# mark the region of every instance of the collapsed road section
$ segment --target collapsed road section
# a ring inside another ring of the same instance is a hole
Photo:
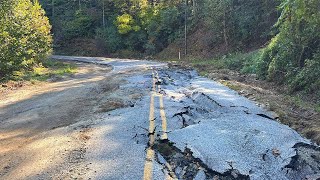
[[[271,116],[274,114],[259,107],[253,102],[248,100],[220,84],[198,76],[195,71],[172,69],[161,69],[155,81],[160,88],[156,92],[163,95],[166,109],[168,125],[167,129],[168,139],[163,140],[159,138],[151,145],[155,152],[155,157],[158,163],[162,164],[166,172],[174,179],[316,179],[320,178],[320,151],[318,147],[302,137],[296,132],[287,126],[280,124]],[[161,133],[161,129],[154,133]]]
[[[169,68],[157,62],[105,59],[101,58],[102,63],[113,66],[113,71],[105,76],[117,79],[116,88],[112,88],[100,102],[95,114],[96,118],[90,129],[90,140],[86,141],[86,154],[82,160],[88,164],[89,171],[81,178],[88,179],[149,179],[266,179],[298,179],[319,179],[320,152],[319,148],[290,128],[277,122],[274,114],[263,109],[251,101],[241,96],[236,92],[218,83],[199,76],[192,70]],[[79,58],[75,60],[91,61],[93,58]],[[149,68],[157,68],[157,71],[153,71]]]

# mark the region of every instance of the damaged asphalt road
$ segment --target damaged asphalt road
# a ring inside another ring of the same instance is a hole
[[[195,72],[191,71],[175,69],[159,70],[162,84],[161,90],[166,97],[166,110],[168,118],[168,137],[173,146],[183,152],[192,155],[193,162],[198,162],[198,169],[202,169],[198,173],[204,172],[206,179],[315,179],[319,178],[319,149],[290,128],[277,122],[274,118],[272,112],[267,112],[251,101],[238,95],[238,93],[227,88],[220,84],[198,76]],[[195,172],[190,178],[187,176],[182,176],[183,179],[192,179],[197,176]],[[177,167],[182,169],[189,166]],[[188,172],[181,171],[183,174]]]
[[[106,75],[120,80],[118,85],[100,102],[95,112],[96,120],[90,121],[90,138],[86,142],[86,148],[82,159],[87,165],[86,172],[75,178],[92,179],[221,179],[257,179],[262,180],[299,179],[320,179],[320,148],[301,136],[294,130],[277,122],[272,112],[268,112],[249,100],[241,96],[236,92],[216,82],[200,76],[193,70],[174,68],[170,68],[166,64],[148,61],[143,61],[97,58],[54,56],[55,59],[99,64],[112,66],[113,70]],[[116,105],[116,108],[110,108],[110,102]]]

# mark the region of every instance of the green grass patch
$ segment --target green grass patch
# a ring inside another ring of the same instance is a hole
[[[320,104],[315,107],[316,112],[320,113]]]
[[[238,91],[240,91],[242,89],[241,86],[235,84],[229,81],[221,80],[219,82],[224,85],[228,87],[233,90]]]
[[[221,61],[227,69],[235,70],[239,71],[243,73],[248,73],[253,74],[257,72],[257,65],[262,52],[261,48],[260,50],[253,51],[248,53],[235,53],[224,56],[218,59],[218,61]]]
[[[289,102],[290,102],[296,106],[301,107],[313,109],[317,112],[320,113],[320,104],[312,103],[303,99],[301,96],[303,96],[303,94],[293,95],[288,94],[288,95],[285,96],[286,100]]]
[[[51,78],[56,77],[60,77],[76,73],[76,66],[72,64],[68,63],[61,62],[48,59],[43,62],[43,63],[36,66],[31,70],[25,70],[15,71],[12,76],[7,79],[7,80],[20,81],[29,81],[32,83],[34,83],[38,81],[45,81]]]
[[[245,53],[238,52],[232,53],[211,59],[199,58],[193,57],[189,57],[186,59],[179,60],[175,59],[167,60],[164,61],[169,61],[177,63],[186,63],[198,69],[200,74],[203,75],[207,74],[207,70],[214,69],[226,69],[235,70],[243,73],[250,74],[256,74],[258,69],[258,63],[263,50],[264,49],[260,49],[251,52]]]

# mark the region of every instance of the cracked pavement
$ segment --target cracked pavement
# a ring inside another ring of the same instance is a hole
[[[81,173],[77,178],[90,179],[214,179],[300,179],[315,179],[320,178],[320,148],[301,136],[291,128],[277,122],[272,112],[268,112],[249,100],[241,96],[236,92],[216,82],[200,76],[193,70],[168,67],[165,63],[146,61],[82,57],[52,56],[56,59],[89,63],[111,66],[113,70],[105,75],[117,79],[117,86],[100,101],[89,126],[91,130],[85,135],[90,137],[85,143],[85,147],[81,149],[81,161],[86,163],[85,173]],[[110,108],[110,101],[116,107]]]

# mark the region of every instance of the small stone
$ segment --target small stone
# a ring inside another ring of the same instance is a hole
[[[307,175],[305,179],[306,180],[316,180],[320,179],[320,174],[316,174],[314,175]]]
[[[232,170],[231,175],[236,179],[239,177],[237,176],[241,173],[237,170]]]
[[[264,109],[267,109],[267,106],[264,104],[260,104],[260,107]]]
[[[272,148],[272,154],[276,157],[280,156],[281,153],[280,150],[274,148],[273,150]]]
[[[202,169],[200,170],[199,170],[195,178],[193,179],[196,180],[202,180],[206,179],[206,177],[205,173]]]
[[[182,171],[182,168],[181,167],[177,167],[175,170],[175,173],[178,175],[180,175]]]
[[[154,84],[159,85],[163,84],[162,83],[162,80],[160,79]]]
[[[272,111],[270,113],[273,118],[275,119],[279,119],[280,117],[278,114]]]
[[[162,157],[164,156],[161,156],[158,152],[158,159],[160,164],[165,164],[166,162],[166,160]]]
[[[215,175],[213,178],[213,180],[219,180],[219,176]]]

